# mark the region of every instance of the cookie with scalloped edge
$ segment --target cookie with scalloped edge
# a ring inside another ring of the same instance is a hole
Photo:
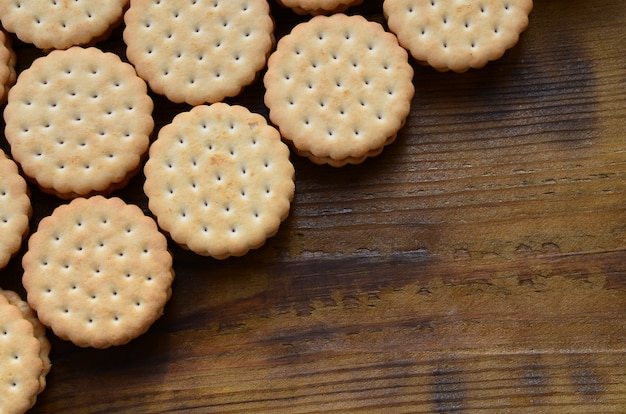
[[[152,218],[146,216],[140,208],[115,197],[94,196],[89,198],[77,198],[56,208],[51,215],[42,219],[35,233],[29,238],[27,251],[21,260],[24,270],[23,281],[28,303],[37,313],[39,320],[59,337],[82,347],[104,348],[125,344],[142,334],[161,316],[170,297],[173,278],[172,257],[167,247],[167,241]]]
[[[516,45],[522,32],[527,28],[533,4],[532,0],[461,0],[457,1],[433,0],[384,0],[383,9],[388,22],[389,29],[396,34],[401,45],[409,50],[414,58],[421,64],[428,65],[439,71],[463,72],[473,68],[482,68],[490,61],[498,59],[509,49]]]
[[[136,68],[139,75],[146,80],[153,91],[176,103],[185,102],[192,105],[216,102],[239,94],[244,87],[252,83],[265,66],[267,58],[274,44],[274,25],[267,0],[132,0],[124,18],[126,25],[123,35],[127,48],[127,58]]]
[[[153,102],[149,95],[146,83],[138,77],[131,65],[123,61],[116,55],[93,47],[85,48],[76,46],[66,50],[56,50],[35,60],[30,67],[19,74],[16,84],[10,89],[7,105],[4,112],[6,138],[10,145],[13,158],[21,167],[25,175],[33,181],[45,192],[54,194],[65,199],[96,194],[106,194],[125,185],[132,176],[141,170],[141,163],[147,151],[154,124],[152,116]]]
[[[278,127],[283,138],[292,144],[297,153],[318,164],[328,164],[336,167],[363,162],[367,158],[380,154],[385,146],[393,142],[399,129],[404,125],[415,90],[412,82],[413,70],[408,61],[408,54],[398,43],[396,37],[387,31],[378,23],[369,21],[361,16],[349,16],[340,13],[329,16],[320,15],[298,25],[279,41],[275,52],[270,56],[264,80],[266,91],[264,98],[272,123]]]
[[[278,4],[284,7],[292,9],[296,13],[302,15],[310,14],[312,15],[329,14],[342,12],[346,11],[349,7],[360,5],[364,0],[277,0]]]
[[[210,106],[200,105],[187,112],[177,115],[172,122],[161,129],[156,140],[151,146],[144,170],[146,178],[144,189],[149,201],[149,208],[157,218],[159,225],[178,244],[198,254],[220,259],[247,254],[249,250],[261,247],[268,237],[275,235],[281,223],[288,215],[295,188],[293,167],[288,147],[282,142],[278,131],[267,123],[265,118],[241,106],[216,103]]]
[[[15,68],[17,56],[12,47],[11,38],[2,30],[0,30],[0,104],[6,103],[8,92],[11,87],[15,83],[17,75]]]
[[[41,388],[41,376],[44,369],[44,363],[40,356],[41,344],[34,334],[33,324],[25,318],[21,310],[10,302],[4,295],[0,295],[0,412],[10,414],[19,414],[24,413],[34,405]]]
[[[66,49],[75,45],[84,45],[107,38],[113,27],[120,23],[129,0],[86,1],[50,0],[5,0],[0,3],[0,19],[5,29],[10,32],[16,34],[21,41],[33,44],[37,47],[45,50],[58,49]]]
[[[29,230],[29,222],[32,212],[32,208],[29,193],[29,189],[26,182],[19,172],[16,163],[5,155],[4,151],[0,150],[0,226],[2,237],[0,244],[0,269],[5,267],[9,261],[19,250]]]
[[[51,350],[51,345],[46,334],[46,329],[39,320],[35,312],[26,301],[21,298],[15,291],[0,289],[0,295],[3,295],[9,303],[17,307],[21,310],[23,317],[33,325],[33,333],[40,343],[40,350],[39,355],[43,363],[43,367],[39,379],[40,385],[38,393],[42,393],[46,386],[46,377],[51,369],[51,363],[49,355]]]

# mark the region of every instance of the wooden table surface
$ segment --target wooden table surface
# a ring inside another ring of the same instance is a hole
[[[171,244],[177,276],[165,313],[146,334],[126,345],[105,350],[81,349],[51,334],[53,369],[32,413],[188,412],[192,413],[313,412],[458,412],[471,413],[536,412],[593,413],[626,412],[626,10],[623,0],[538,0],[518,45],[487,67],[462,74],[441,73],[414,64],[416,93],[410,115],[396,142],[362,165],[335,169],[295,157],[296,193],[290,216],[273,239],[244,257],[219,261],[191,254]],[[259,81],[229,101],[266,115]],[[154,95],[157,130],[178,113],[190,109]],[[19,255],[0,274],[0,286],[23,293]],[[61,201],[33,190],[33,227]],[[147,210],[140,175],[126,188],[114,194]],[[272,5],[279,38],[304,19]],[[349,10],[383,22],[381,1],[364,0],[366,4]],[[34,47],[17,42],[20,71],[40,54]],[[120,29],[99,47],[124,55]]]

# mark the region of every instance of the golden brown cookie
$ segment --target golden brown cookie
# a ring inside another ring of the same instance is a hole
[[[490,61],[500,58],[506,50],[514,46],[518,41],[520,33],[525,30],[528,24],[528,16],[533,6],[532,0],[459,0],[455,1],[437,0],[384,0],[383,7],[390,30],[396,34],[401,45],[408,49],[418,62],[429,65],[439,71],[448,71],[463,72],[471,68],[481,68]]]
[[[243,107],[217,103],[210,106],[201,105],[175,117],[172,123],[162,128],[150,149],[149,157],[144,170],[146,178],[144,190],[149,199],[149,208],[156,216],[159,224],[178,244],[199,254],[221,259],[231,256],[240,256],[264,244],[266,239],[277,232],[280,224],[288,215],[294,192],[294,169],[289,159],[289,148],[281,141],[278,131],[269,125],[261,115],[252,113]]]
[[[20,248],[23,241],[29,230],[29,221],[32,211],[28,188],[25,181],[19,173],[17,165],[0,150],[0,227],[2,238],[0,245],[0,268],[4,268],[8,263],[11,258]]]
[[[21,166],[25,175],[35,181],[43,191],[65,198],[107,193],[126,184],[129,178],[140,170],[142,157],[146,153],[154,123],[152,116],[153,103],[148,94],[145,82],[137,76],[132,66],[124,62],[116,55],[93,48],[72,47],[66,50],[58,50],[35,60],[31,66],[20,74],[14,87],[10,90],[8,103],[4,111],[6,124],[5,133],[14,158]]]
[[[317,16],[297,26],[278,42],[276,51],[270,56],[264,82],[266,89],[265,99],[271,121],[278,127],[283,138],[289,141],[298,153],[319,164],[326,163],[336,167],[363,162],[368,157],[378,155],[384,146],[392,143],[407,117],[414,92],[412,67],[408,64],[408,54],[398,43],[394,35],[385,31],[380,24],[368,21],[364,17],[335,14],[330,16]]]
[[[177,103],[185,102],[194,105],[217,102],[240,93],[243,87],[253,82],[265,64],[274,42],[273,33],[274,25],[267,0],[132,0],[125,16],[124,40],[127,45],[127,57],[136,68],[139,75],[148,82],[154,92],[164,95],[170,100]]]
[[[40,356],[40,341],[35,337],[32,323],[25,318],[21,310],[16,306],[10,303],[4,295],[0,295],[0,412],[10,414],[19,414],[24,413],[35,404],[37,396],[41,388],[40,378],[44,369],[44,364]]]
[[[11,39],[4,31],[0,30],[0,104],[5,103],[8,95],[8,91],[15,82],[17,76],[15,68],[16,62],[16,55],[11,44]]]
[[[327,14],[343,12],[350,7],[361,4],[364,0],[277,0],[278,4],[284,7],[292,9],[295,13],[303,15],[310,14],[312,15]]]
[[[40,343],[40,350],[39,355],[43,363],[43,368],[39,379],[40,385],[38,393],[40,393],[46,388],[46,377],[51,369],[51,362],[49,356],[51,349],[51,345],[46,335],[46,329],[39,320],[34,310],[29,306],[27,302],[20,297],[17,293],[13,291],[0,289],[0,295],[3,295],[7,299],[9,303],[17,307],[21,310],[23,317],[33,325],[33,333]]]
[[[29,239],[28,248],[22,262],[24,269],[23,283],[26,290],[28,303],[37,313],[40,320],[62,339],[70,340],[78,346],[100,348],[124,344],[142,334],[160,317],[171,294],[171,284],[173,280],[172,257],[168,251],[166,238],[160,233],[154,220],[144,215],[140,209],[117,198],[94,197],[88,198],[77,198],[55,209],[51,215],[41,220],[37,230]]]
[[[87,44],[96,38],[101,39],[107,35],[111,27],[121,20],[124,10],[128,4],[128,0],[86,1],[71,0],[8,0],[0,2],[0,20],[7,31],[16,34],[18,38],[24,42],[33,44],[42,49],[65,49],[75,45],[82,45]]]

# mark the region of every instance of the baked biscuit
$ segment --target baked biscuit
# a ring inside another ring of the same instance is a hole
[[[43,367],[39,379],[40,385],[38,393],[40,393],[46,388],[46,375],[51,371],[51,362],[49,356],[51,349],[51,345],[46,335],[46,329],[39,320],[34,310],[14,291],[0,289],[0,295],[3,295],[7,299],[9,303],[17,307],[21,310],[23,317],[33,325],[33,333],[40,343],[40,350],[39,355],[43,363]]]
[[[65,49],[75,45],[84,45],[96,40],[106,38],[115,24],[121,21],[124,10],[127,6],[129,0],[86,1],[72,0],[5,0],[0,2],[0,20],[7,31],[16,34],[18,38],[24,42],[33,44],[39,48],[46,50],[53,49]]]
[[[4,268],[8,263],[12,256],[20,249],[21,245],[29,230],[29,221],[32,210],[28,187],[25,181],[19,173],[17,165],[0,150],[0,226],[2,237],[0,244],[0,268]]]
[[[296,13],[302,15],[310,14],[312,15],[327,14],[343,12],[350,7],[361,4],[364,0],[277,0],[278,4],[284,7],[292,9]]]
[[[270,14],[269,6],[266,0],[132,0],[124,18],[126,25],[123,35],[127,48],[127,57],[136,68],[139,75],[148,82],[151,89],[177,103],[185,102],[192,105],[217,102],[240,93],[243,87],[253,82],[265,64],[274,42],[273,34],[274,24]]]
[[[276,51],[270,56],[264,80],[266,91],[264,100],[271,120],[279,129],[282,136],[292,144],[298,154],[306,156],[318,165],[326,163],[336,167],[363,162],[368,157],[378,155],[384,147],[392,142],[405,121],[415,89],[412,83],[413,70],[408,61],[408,54],[398,43],[394,35],[385,31],[380,24],[368,21],[361,16],[348,16],[343,13],[329,16],[317,16],[297,26],[278,42]]]
[[[210,106],[202,105],[175,117],[171,123],[160,130],[157,140],[152,144],[144,170],[146,178],[144,190],[149,200],[149,208],[157,218],[159,225],[181,246],[201,255],[211,256],[218,259],[243,255],[252,249],[262,246],[268,238],[277,232],[280,224],[288,215],[294,192],[294,169],[289,159],[289,148],[281,141],[278,131],[269,125],[261,115],[255,114],[240,106],[230,106],[224,103],[216,103]]]
[[[514,46],[518,41],[520,33],[525,30],[529,22],[528,16],[533,6],[532,0],[459,0],[455,1],[437,0],[384,0],[383,7],[390,30],[396,34],[401,45],[408,49],[419,63],[429,65],[439,71],[463,72],[471,68],[481,68],[491,61],[500,58],[506,50]]]
[[[12,48],[11,39],[4,31],[0,30],[0,105],[6,102],[8,91],[15,82],[17,76],[15,68],[16,62],[16,54]]]
[[[73,47],[66,50],[56,50],[35,60],[30,67],[22,72],[10,92],[4,115],[6,123],[5,134],[14,159],[20,164],[25,175],[37,183],[42,190],[66,199],[95,194],[106,194],[125,185],[131,176],[140,170],[142,158],[147,151],[154,122],[152,116],[153,104],[144,81],[138,77],[130,64],[123,62],[117,55],[94,48]]]
[[[22,260],[24,270],[23,281],[29,305],[36,311],[41,322],[52,329],[55,335],[82,347],[104,348],[124,344],[142,334],[162,315],[164,307],[171,294],[171,284],[173,280],[172,257],[167,248],[167,240],[158,230],[156,223],[136,206],[127,204],[120,199],[95,196],[90,198],[78,198],[56,208],[51,215],[42,219],[37,230],[28,240],[28,249]]]
[[[24,413],[34,405],[41,388],[40,378],[44,369],[44,364],[40,356],[40,341],[35,337],[32,323],[25,318],[21,310],[16,306],[10,303],[4,295],[0,295],[0,412],[8,414],[19,414]]]

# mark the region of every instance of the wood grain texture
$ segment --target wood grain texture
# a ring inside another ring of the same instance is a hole
[[[264,247],[243,257],[219,261],[200,257],[171,245],[177,276],[165,314],[145,335],[124,346],[105,350],[80,349],[51,335],[53,369],[32,413],[191,412],[196,413],[311,412],[626,413],[626,9],[621,0],[536,1],[529,27],[516,47],[483,69],[460,74],[441,73],[415,65],[415,95],[410,116],[395,143],[362,165],[333,169],[296,158],[296,193],[290,217]],[[267,116],[259,81],[231,101]],[[154,96],[157,129],[188,108]],[[23,293],[19,255],[0,274],[0,286]],[[33,189],[33,227],[60,202]],[[147,210],[141,175],[116,194]],[[303,18],[273,5],[278,38]],[[350,11],[383,22],[381,1],[368,1]],[[17,43],[21,70],[42,53],[29,46]],[[124,55],[119,29],[99,47]]]

